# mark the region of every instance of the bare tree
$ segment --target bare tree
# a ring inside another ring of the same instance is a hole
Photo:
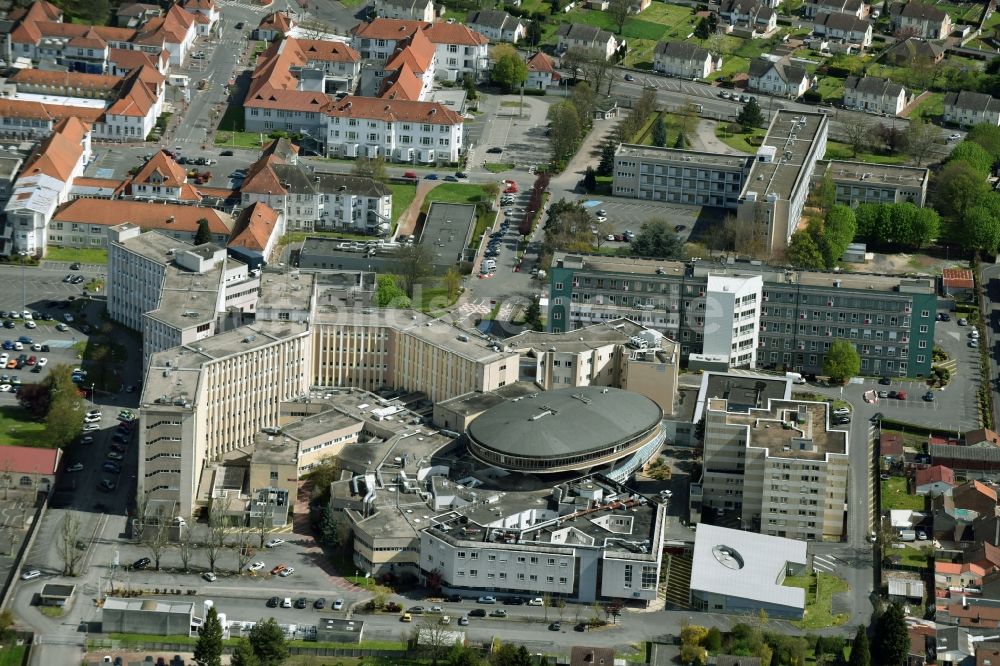
[[[142,541],[149,550],[154,561],[155,570],[159,571],[161,557],[165,549],[169,544],[169,530],[168,525],[164,523],[161,515],[158,520],[156,525],[142,528]]]
[[[591,85],[594,91],[599,91],[608,74],[610,66],[605,53],[596,48],[588,47],[571,47],[563,58],[563,66],[576,72],[578,68],[584,77]]]
[[[236,572],[241,575],[244,569],[247,565],[252,557],[254,552],[250,544],[251,534],[250,529],[241,527],[237,531],[237,539],[235,547],[238,567]]]
[[[269,498],[262,510],[257,528],[259,537],[259,547],[263,549],[273,527],[273,515],[274,507]]]
[[[63,562],[63,576],[77,576],[77,567],[86,552],[77,548],[81,526],[80,520],[76,512],[68,511],[63,518],[57,538],[56,549]]]
[[[13,555],[13,551],[14,545],[17,540],[17,533],[12,529],[8,529],[6,535],[7,533],[8,547],[8,555]]]
[[[544,593],[542,599],[544,611],[544,619],[547,623],[548,617],[548,611],[552,604],[552,596],[548,593]]]
[[[150,496],[149,492],[144,492],[137,489],[136,498],[136,504],[135,517],[133,523],[133,538],[137,543],[142,540],[149,507]]]
[[[594,244],[599,250],[605,242],[607,242],[609,234],[613,236],[614,226],[610,221],[607,220],[597,223],[596,227],[596,233],[594,236]]]
[[[225,546],[226,526],[226,516],[228,512],[228,498],[219,498],[212,499],[208,516],[208,524],[209,534],[205,548],[209,561],[209,568],[214,574],[216,561]]]
[[[12,484],[12,464],[9,460],[4,463],[2,479],[4,487],[4,499],[7,500],[11,484]]]
[[[194,517],[192,516],[185,524],[179,527],[180,535],[179,533],[178,550],[184,571],[189,571],[189,563],[194,551],[197,547],[197,543],[195,539],[194,524]]]
[[[872,134],[872,128],[871,123],[858,119],[852,122],[844,123],[843,126],[847,141],[852,150],[852,156],[856,157],[859,152],[870,142]]]
[[[617,26],[619,35],[621,34],[624,26],[632,10],[631,0],[611,0],[606,12],[610,17],[613,23]]]
[[[407,246],[400,250],[397,256],[401,260],[399,266],[399,274],[403,281],[403,287],[409,297],[413,297],[415,286],[423,280],[432,271],[434,256],[428,244],[421,243]],[[430,239],[433,243],[438,239]]]
[[[437,665],[447,651],[452,645],[450,641],[450,633],[446,625],[442,625],[433,615],[424,618],[414,632],[414,642],[420,651],[425,651],[431,659],[432,665]]]
[[[567,603],[564,597],[561,596],[556,599],[555,604],[559,612],[560,621],[562,621]]]
[[[910,119],[910,122],[903,134],[905,138],[905,151],[916,163],[920,167],[922,163],[935,149],[934,142],[938,129],[919,116]]]

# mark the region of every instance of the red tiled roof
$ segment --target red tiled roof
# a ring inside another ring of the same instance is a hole
[[[403,47],[397,49],[383,68],[388,71],[396,70],[407,66],[415,73],[424,73],[430,69],[435,55],[435,47],[423,32],[415,32],[409,39]]]
[[[69,117],[60,122],[49,137],[39,145],[35,152],[26,162],[19,177],[25,177],[37,174],[43,174],[67,183],[71,178],[75,167],[79,164],[83,153],[83,142],[89,127],[75,117]]]
[[[402,67],[393,74],[385,79],[383,83],[383,90],[378,96],[385,99],[406,100],[418,100],[423,87],[422,79],[415,74],[409,67]]]
[[[181,6],[186,10],[190,12],[198,10],[210,11],[215,9],[216,7],[214,0],[183,0]]]
[[[256,202],[241,212],[234,225],[234,233],[227,245],[240,247],[261,252],[265,250],[278,222],[279,214],[264,202]]]
[[[165,187],[176,188],[187,182],[187,175],[183,168],[164,152],[160,150],[149,159],[132,179],[134,183],[143,184],[155,184],[150,181],[154,175],[159,175],[160,183],[154,183]]]
[[[968,269],[948,268],[942,269],[942,280],[944,285],[955,288],[970,289],[974,288],[974,278],[973,271]]]
[[[916,470],[915,475],[915,484],[917,487],[933,483],[942,482],[951,485],[955,484],[954,473],[952,469],[942,465],[937,465],[930,467]]]
[[[285,162],[277,156],[272,154],[265,154],[248,168],[247,175],[241,186],[241,191],[259,194],[269,194],[278,195],[287,193],[280,179],[271,167],[272,164],[281,164]]]
[[[142,31],[133,41],[138,44],[151,45],[166,43],[178,44],[183,42],[194,21],[194,16],[176,5],[172,5],[164,16],[152,19],[143,26]]]
[[[472,46],[488,44],[488,38],[460,23],[435,22],[423,31],[434,44],[454,44]]]
[[[361,54],[349,45],[343,42],[316,40],[305,40],[286,37],[286,41],[291,40],[293,46],[301,51],[306,62],[314,61],[335,62],[360,62]]]
[[[108,62],[116,65],[119,69],[130,70],[143,66],[147,66],[159,69],[159,64],[155,56],[140,50],[112,49],[109,52]],[[167,51],[163,51],[160,55],[165,54],[169,57]]]
[[[24,118],[38,120],[53,121],[71,117],[76,117],[89,122],[94,122],[100,118],[104,112],[102,108],[46,104],[34,101],[0,98],[0,118]]]
[[[198,221],[203,218],[208,220],[211,233],[226,236],[230,234],[231,218],[217,210],[198,206],[179,204],[150,203],[119,199],[110,200],[81,198],[68,203],[58,210],[53,217],[53,221],[112,226],[126,222],[130,222],[147,229],[196,233],[198,228]]]
[[[17,446],[1,446],[0,451],[0,467],[9,473],[26,474],[38,474],[51,475],[57,472],[61,452],[59,449],[37,448]]]
[[[899,456],[903,454],[903,443],[902,436],[895,433],[887,433],[883,432],[880,436],[880,443],[881,455]]]
[[[540,72],[555,72],[555,67],[553,59],[541,50],[529,58],[527,65],[529,71]]]
[[[156,92],[158,85],[166,79],[153,67],[143,66],[128,74],[119,90],[118,99],[110,105],[106,112],[107,114],[132,117],[145,117],[155,108],[157,97]]]
[[[28,43],[37,44],[42,37],[49,37],[69,40],[74,38],[85,37],[89,34],[95,35],[106,42],[111,41],[125,42],[131,40],[136,34],[134,30],[114,27],[81,25],[49,21],[23,21],[11,32],[11,41],[15,43]]]
[[[359,118],[398,122],[416,122],[443,125],[453,125],[462,123],[462,117],[457,113],[436,102],[426,102],[403,100],[388,100],[366,97],[348,96],[327,106],[325,113],[332,117]]]
[[[83,36],[71,38],[67,43],[68,46],[86,48],[99,49],[103,49],[107,48],[107,43],[93,28]]]
[[[12,10],[8,16],[10,20],[15,21],[23,18],[29,21],[40,21],[44,20],[55,21],[61,20],[63,13],[59,7],[44,0],[37,0],[25,8],[19,7]]]
[[[351,34],[360,38],[394,40],[402,40],[407,38],[415,32],[428,26],[427,22],[412,20],[377,18],[371,21],[357,25],[351,30]]]
[[[19,69],[7,80],[11,83],[25,85],[63,86],[80,89],[84,91],[108,93],[123,81],[121,77],[105,75],[63,71],[53,71],[32,69]]]
[[[292,29],[292,23],[289,17],[283,12],[274,12],[265,16],[258,25],[258,29],[279,31],[285,33]]]
[[[975,650],[975,666],[997,666],[1000,662],[1000,644],[993,642],[984,642],[976,645]]]

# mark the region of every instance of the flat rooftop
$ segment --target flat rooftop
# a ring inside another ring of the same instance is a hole
[[[710,372],[705,374],[702,382],[703,400],[715,398],[727,399],[729,411],[740,410],[745,411],[751,408],[765,408],[771,400],[790,399],[791,380],[787,377],[743,375]]]
[[[250,458],[252,464],[272,464],[297,466],[298,452],[297,443],[282,436],[259,432],[254,437],[254,444]]]
[[[119,244],[129,251],[148,259],[166,265],[172,263],[172,254],[174,250],[192,248],[193,246],[187,242],[170,237],[158,231],[149,231],[125,240]],[[135,227],[130,223],[125,223],[121,226]]]
[[[202,367],[206,364],[232,355],[267,346],[277,341],[304,334],[309,330],[305,323],[285,322],[256,322],[256,323],[203,339],[194,344],[181,346],[155,353],[150,358],[140,405],[165,404],[164,401],[181,406],[195,395]]]
[[[861,181],[879,185],[885,184],[903,187],[922,187],[927,181],[929,177],[929,170],[925,168],[913,167],[898,165],[886,165],[849,161],[832,160],[817,162],[816,174],[822,175],[828,175],[834,180]]]
[[[616,157],[629,157],[639,159],[678,163],[683,166],[697,167],[702,166],[727,167],[737,170],[747,170],[754,161],[754,157],[735,155],[729,155],[707,152],[629,144],[621,144],[616,152]]]
[[[758,200],[764,200],[770,194],[776,194],[779,200],[789,200],[797,182],[804,176],[803,168],[808,160],[809,153],[814,150],[814,142],[828,121],[826,114],[816,113],[792,112],[781,110],[774,115],[759,151],[768,147],[773,149],[775,154],[772,161],[755,161],[741,194],[741,199],[745,198],[749,192],[756,192]]]
[[[797,587],[783,586],[780,582],[789,563],[805,565],[807,556],[807,544],[803,541],[765,535],[699,523],[697,527],[690,583],[690,588],[694,590],[794,608],[805,609],[805,590]]]
[[[303,418],[297,421],[281,427],[281,435],[285,435],[301,441],[316,437],[332,431],[361,425],[364,421],[358,417],[340,412],[335,409],[329,409],[318,414]]]
[[[476,205],[439,202],[432,202],[426,216],[424,226],[420,234],[419,243],[433,252],[435,265],[449,265],[461,261],[465,248],[468,244],[476,224]]]
[[[625,318],[620,318],[561,333],[526,331],[504,340],[504,344],[513,349],[532,349],[544,351],[554,347],[559,351],[582,351],[612,344],[626,344],[629,338],[645,331],[646,327]]]
[[[929,276],[896,276],[867,273],[823,271],[803,271],[746,262],[736,262],[721,264],[715,261],[682,262],[630,257],[616,257],[556,252],[553,257],[553,266],[571,268],[587,272],[616,273],[624,275],[638,275],[661,276],[665,279],[681,280],[684,276],[706,278],[710,275],[728,275],[732,276],[761,275],[766,286],[772,288],[776,286],[787,289],[795,289],[796,285],[869,291],[875,290],[935,294],[935,279]]]
[[[847,431],[828,429],[828,403],[787,400],[770,400],[767,407],[762,409],[752,408],[744,413],[726,412],[726,424],[749,427],[747,446],[767,449],[769,457],[817,460],[825,460],[829,454],[848,454]],[[720,398],[713,398],[708,400],[708,410],[713,411],[727,410],[727,400]]]
[[[284,272],[272,272],[265,269],[260,279],[260,294],[259,301],[262,307],[274,310],[306,311],[310,309],[314,287],[316,280],[316,274],[296,271]]]
[[[383,326],[405,332],[426,342],[473,361],[486,362],[516,356],[516,353],[497,350],[495,343],[478,332],[458,327],[415,310],[366,307],[355,308],[329,307],[321,305],[317,309],[315,325]]]
[[[504,402],[505,399],[491,392],[472,392],[447,400],[436,403],[442,407],[461,414],[472,414],[482,412]]]

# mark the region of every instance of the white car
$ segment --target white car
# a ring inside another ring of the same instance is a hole
[[[102,418],[99,414],[94,416],[86,416],[83,421],[88,424],[92,424],[99,423]]]
[[[279,576],[283,577],[287,577],[291,575],[294,571],[294,567],[289,567],[279,572]]]
[[[596,218],[597,222],[602,223],[606,222],[607,221],[607,217],[602,215],[598,215]]]
[[[31,312],[27,310],[24,310],[21,314],[21,316],[24,320],[29,321],[33,320],[33,316]]]
[[[336,599],[333,605],[333,610],[340,610],[342,609],[344,604],[344,600],[341,598],[337,598],[339,599]]]
[[[37,367],[43,367],[48,364],[47,363],[47,359],[46,357],[42,357],[38,359],[37,363]]]
[[[256,561],[248,566],[248,570],[255,572],[260,570],[264,568],[265,564],[260,561]]]
[[[265,547],[269,548],[273,548],[282,545],[285,541],[282,539],[275,538],[271,539],[265,543]]]
[[[87,412],[86,416],[91,417],[98,416],[98,418],[102,414],[101,410],[97,409],[92,409]]]
[[[30,329],[34,329],[37,328],[37,324],[33,321],[30,320],[26,322],[26,328]]]
[[[0,384],[0,392],[11,392],[12,390],[12,385],[8,384]]]
[[[543,598],[534,598],[530,600],[529,599],[528,604],[530,606],[543,606],[544,602]]]
[[[281,604],[282,609],[283,608],[291,608],[292,606],[292,602],[291,598],[287,597],[285,598],[284,598]]]
[[[66,468],[66,472],[76,472],[84,470],[84,465],[81,463],[76,463]]]
[[[958,133],[953,133],[949,135],[948,140],[951,141],[958,140],[962,138],[962,135]]]
[[[59,331],[63,332],[68,330],[68,326],[65,324],[60,322],[56,325],[56,329]]]
[[[212,572],[205,572],[202,576],[206,581],[211,582],[215,582],[217,579],[217,575]]]
[[[88,423],[83,426],[83,432],[91,432],[95,431],[100,430],[101,426],[97,423]]]
[[[37,578],[41,576],[41,571],[37,569],[29,569],[24,571],[21,576],[22,580],[31,580]]]
[[[6,353],[2,353],[4,354],[0,354],[0,365],[4,366],[8,363],[9,359],[9,355]]]
[[[66,312],[63,316],[64,321],[67,323],[73,323],[74,319],[72,315]]]

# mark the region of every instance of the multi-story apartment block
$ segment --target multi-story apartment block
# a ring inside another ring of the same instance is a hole
[[[972,126],[978,124],[989,124],[995,126],[1000,126],[1000,100],[986,94],[963,90],[958,92],[950,92],[945,94],[943,118],[945,122],[952,123],[963,126]]]
[[[738,207],[741,190],[754,163],[755,158],[676,149],[664,149],[622,143],[616,151],[613,190],[615,195],[665,202],[731,208]]]
[[[194,246],[155,232],[142,233],[136,224],[122,224],[110,229],[108,311],[113,320],[143,333],[143,367],[154,353],[180,345],[191,344],[243,323],[242,314],[254,312],[260,285],[259,277],[249,275],[247,264],[228,257],[223,246],[208,244]]]
[[[912,0],[905,3],[894,3],[890,8],[890,17],[892,28],[895,34],[901,37],[914,36],[929,39],[944,39],[950,35],[953,29],[953,25],[950,16],[944,9],[916,0]]]
[[[862,77],[850,76],[845,80],[844,101],[844,107],[881,115],[896,116],[900,114],[907,104],[907,96],[905,87],[880,77]]]
[[[808,540],[839,539],[843,534],[848,503],[847,493],[849,477],[848,432],[831,428],[828,403],[791,400],[770,400],[766,408],[730,409],[726,398],[709,398],[705,412],[704,444],[703,505],[735,514],[743,528],[774,536]]]
[[[785,247],[799,220],[809,189],[809,184],[816,162],[825,153],[828,122],[825,114],[815,113],[796,114],[783,110],[775,113],[756,158],[622,144],[616,152],[613,191],[616,195],[694,205],[704,205],[735,209],[739,220],[753,226],[754,237],[767,252]]]
[[[228,487],[212,467],[227,455],[250,444],[259,431],[279,424],[280,405],[307,392],[311,375],[310,332],[306,324],[286,322],[261,322],[153,354],[149,362],[139,408],[139,493],[148,493],[151,505],[170,515],[190,516],[196,505],[225,493]]]
[[[659,42],[654,51],[653,70],[675,77],[693,79],[706,78],[720,66],[721,59],[717,62],[708,50],[686,42]]]
[[[805,67],[798,63],[793,63],[788,56],[777,57],[771,56],[762,56],[752,61],[749,68],[749,89],[764,93],[793,98],[798,98],[809,89],[811,79]]]
[[[13,185],[11,196],[4,209],[6,218],[3,228],[3,249],[9,255],[23,251],[31,256],[42,256],[49,241],[48,230],[50,221],[56,213],[57,208],[68,200],[73,183],[81,175],[91,156],[91,126],[71,116],[54,127],[53,133],[36,148]]]
[[[818,162],[813,179],[831,178],[836,187],[836,203],[853,206],[863,203],[900,203],[908,201],[920,207],[925,205],[929,178],[929,170],[925,168],[833,160]]]
[[[415,20],[378,18],[354,27],[351,32],[353,47],[358,50],[364,59],[384,62],[390,59],[397,50],[405,46],[416,32],[422,32],[435,47],[435,78],[459,81],[466,72],[478,79],[482,78],[489,69],[488,40],[485,36],[460,23],[431,23]]]
[[[743,341],[736,323],[717,311],[720,302],[733,298],[727,282],[708,279],[712,276],[761,281],[757,306],[753,305],[754,286],[748,285],[740,313],[757,313],[755,367],[794,370],[807,373],[821,373],[824,355],[833,340],[846,339],[856,346],[861,357],[861,372],[868,375],[926,376],[930,373],[936,308],[934,280],[862,274],[836,274],[795,271],[745,264],[687,263],[577,255],[558,252],[554,257],[550,275],[549,330],[562,333],[598,322],[627,317],[680,343],[682,359],[706,353],[706,337],[720,336],[732,346]],[[711,292],[722,284],[722,293]],[[751,316],[743,320],[749,326]]]

